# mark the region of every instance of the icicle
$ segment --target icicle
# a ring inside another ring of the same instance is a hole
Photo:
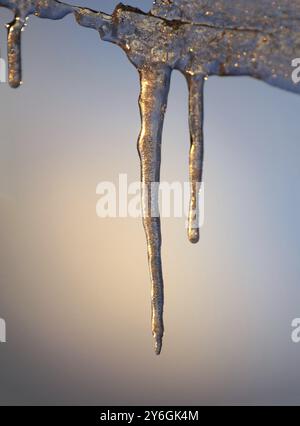
[[[199,196],[200,187],[202,179],[203,165],[203,96],[204,76],[192,76],[188,74],[186,75],[189,91],[189,123],[191,144],[189,158],[189,171],[191,187],[191,194],[188,223],[188,237],[191,243],[197,243],[199,240]]]
[[[38,0],[34,1],[22,0],[0,0],[0,6],[8,8],[12,10],[15,16],[13,21],[7,25],[8,34],[7,39],[8,67],[8,78],[10,86],[13,88],[19,87],[22,82],[21,41],[21,33],[26,25],[26,21],[30,15],[36,14],[35,15],[41,18],[45,18],[57,20],[78,9],[55,0]]]
[[[164,291],[163,282],[161,256],[161,238],[160,219],[158,211],[158,183],[160,179],[161,149],[161,145],[162,131],[169,90],[171,69],[167,67],[146,67],[140,70],[140,77],[141,89],[139,101],[142,125],[138,143],[138,148],[141,164],[142,197],[143,223],[147,240],[148,259],[149,263],[151,280],[151,301],[152,331],[155,347],[155,353],[159,356],[162,346],[162,340],[164,331],[163,318]]]
[[[9,85],[13,88],[18,88],[22,81],[22,75],[21,52],[21,32],[24,26],[25,22],[20,17],[16,17],[13,22],[7,25],[8,34],[7,37],[7,43],[8,65],[8,77]]]

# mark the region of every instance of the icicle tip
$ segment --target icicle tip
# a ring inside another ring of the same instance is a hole
[[[193,244],[197,244],[198,243],[200,239],[200,235],[199,228],[193,228],[195,229],[190,229],[188,233],[188,237],[189,241]]]
[[[162,336],[156,335],[154,335],[154,347],[155,353],[156,355],[160,355],[161,354],[162,346]]]

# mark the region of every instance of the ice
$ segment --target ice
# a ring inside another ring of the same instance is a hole
[[[164,293],[161,254],[161,233],[159,217],[153,217],[149,212],[158,209],[158,197],[150,183],[159,182],[160,174],[162,131],[168,96],[171,74],[174,69],[178,70],[186,77],[189,91],[189,120],[191,140],[189,170],[191,185],[191,195],[188,230],[188,238],[193,244],[199,241],[198,212],[198,200],[203,168],[203,92],[206,78],[211,75],[228,76],[250,76],[286,90],[300,93],[300,86],[294,83],[292,77],[294,59],[300,56],[300,0],[167,0],[156,0],[150,12],[146,13],[136,8],[119,4],[111,15],[85,8],[72,6],[56,1],[0,0],[0,5],[12,9],[15,15],[14,21],[8,25],[8,50],[9,82],[12,87],[17,87],[21,81],[21,32],[28,16],[34,14],[42,18],[59,19],[72,12],[80,26],[96,29],[103,40],[111,42],[121,47],[140,74],[141,91],[139,101],[142,125],[138,143],[141,166],[143,221],[146,235],[152,290],[152,329],[156,354],[160,354],[164,329],[163,320]]]
[[[25,27],[28,17],[33,14],[41,18],[60,19],[73,11],[73,7],[54,0],[0,0],[0,6],[8,8],[12,10],[14,14],[14,18],[12,22],[7,25],[8,36],[7,37],[8,65],[8,78],[10,86],[13,88],[19,87],[22,82],[21,46],[21,33]]]

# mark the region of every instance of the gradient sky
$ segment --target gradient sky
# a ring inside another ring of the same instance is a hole
[[[140,123],[137,101],[139,90],[137,72],[117,46],[102,42],[95,31],[79,27],[70,16],[61,21],[45,21],[31,16],[23,38],[23,87],[14,91],[5,84],[0,84],[0,201],[1,205],[0,250],[0,315],[7,323],[7,344],[0,344],[0,404],[227,404],[300,403],[300,346],[291,341],[291,320],[300,316],[300,214],[299,121],[300,97],[247,78],[209,78],[205,88],[205,220],[199,245],[193,246],[187,241],[184,219],[164,219],[162,223],[165,290],[165,337],[161,357],[154,356],[150,326],[150,289],[144,233],[140,219],[101,219],[96,216],[96,187],[99,181],[117,181],[119,173],[127,173],[132,181],[138,180],[140,174],[136,143]],[[188,176],[187,88],[181,75],[173,73],[170,97],[163,137],[162,180],[185,182]],[[79,3],[109,13],[118,2],[98,0]],[[1,53],[5,56],[5,24],[12,14],[1,9]],[[152,1],[128,1],[148,10]]]

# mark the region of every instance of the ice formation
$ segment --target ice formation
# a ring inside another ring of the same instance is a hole
[[[119,4],[112,15],[66,4],[53,0],[0,0],[0,5],[12,9],[15,15],[14,21],[8,25],[8,52],[9,82],[12,87],[17,87],[21,81],[21,32],[29,15],[34,14],[40,18],[59,19],[72,12],[79,25],[98,30],[102,39],[116,44],[123,49],[140,74],[141,91],[139,101],[142,125],[138,143],[141,166],[143,221],[146,234],[152,291],[152,331],[157,355],[161,351],[164,328],[163,317],[164,290],[161,257],[161,233],[159,216],[151,215],[151,211],[158,209],[158,198],[150,183],[159,182],[160,172],[162,132],[172,70],[176,69],[183,73],[187,80],[189,92],[189,118],[191,141],[189,170],[191,185],[191,195],[188,232],[188,238],[193,244],[199,241],[198,214],[198,195],[202,177],[203,159],[203,91],[205,81],[208,75],[233,76],[248,75],[283,89],[300,93],[300,86],[292,81],[292,61],[300,55],[300,0],[156,0],[150,12],[145,13],[138,9]]]

